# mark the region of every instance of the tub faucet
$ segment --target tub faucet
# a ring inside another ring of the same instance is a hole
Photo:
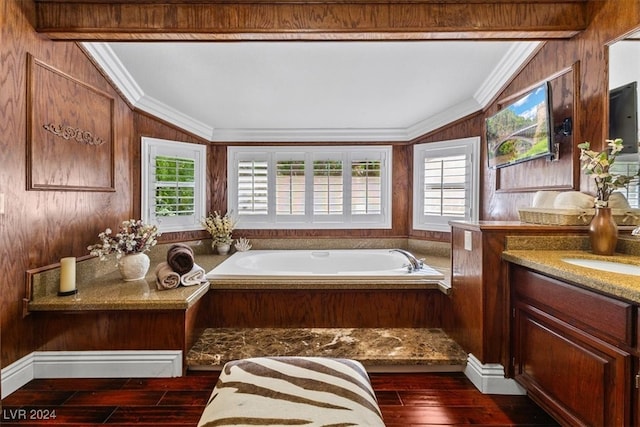
[[[398,252],[405,256],[408,259],[409,263],[408,267],[408,271],[411,272],[419,270],[423,267],[423,260],[418,260],[414,255],[407,251],[402,249],[396,248],[395,249],[391,249],[390,252]]]

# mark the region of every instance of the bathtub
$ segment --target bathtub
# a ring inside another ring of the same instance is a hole
[[[404,255],[385,249],[332,249],[330,250],[252,250],[245,252],[236,252],[206,274],[213,286],[221,281],[228,280],[245,281],[253,279],[262,283],[274,283],[278,282],[299,283],[314,281],[320,283],[329,283],[333,281],[348,283],[386,284],[395,286],[400,283],[428,283],[441,285],[445,278],[443,273],[426,265],[420,270],[409,273],[407,269],[408,260]]]

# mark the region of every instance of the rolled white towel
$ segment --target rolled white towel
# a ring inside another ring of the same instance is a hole
[[[205,283],[209,283],[205,276],[205,270],[198,265],[194,263],[193,268],[188,272],[184,274],[180,277],[180,283],[184,286],[190,286],[199,285]]]

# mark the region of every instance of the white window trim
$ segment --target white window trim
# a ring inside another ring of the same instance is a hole
[[[423,230],[449,232],[451,229],[448,221],[477,221],[479,217],[479,165],[480,137],[465,138],[414,145],[413,162],[413,228],[417,230]],[[471,186],[467,198],[468,208],[466,217],[441,216],[437,217],[423,215],[424,196],[423,192],[424,186],[424,175],[423,171],[424,159],[428,157],[442,157],[461,154],[465,152],[470,160]]]
[[[207,154],[206,145],[182,142],[146,137],[142,137],[141,142],[142,147],[141,154],[141,217],[144,222],[157,225],[160,232],[170,232],[200,230],[204,229],[200,221],[206,216],[206,164]],[[152,198],[154,197],[153,184],[150,180],[152,151],[155,150],[161,155],[190,158],[195,160],[195,181],[194,197],[195,209],[193,215],[168,218],[155,217]]]
[[[289,155],[298,158],[302,155],[310,166],[319,155],[321,159],[330,156],[334,158],[341,158],[348,162],[355,160],[381,160],[382,186],[382,203],[380,215],[358,215],[350,213],[350,190],[348,181],[344,183],[344,204],[345,210],[342,215],[306,215],[302,216],[276,215],[272,208],[267,215],[254,215],[238,216],[238,228],[251,229],[390,229],[392,225],[391,217],[392,207],[392,146],[262,146],[258,147],[240,146],[229,146],[227,153],[228,212],[237,212],[238,186],[237,165],[239,160],[255,159],[268,160],[269,185],[275,190],[275,161]],[[271,190],[268,197],[272,204],[275,192]],[[307,204],[313,199],[307,194]]]

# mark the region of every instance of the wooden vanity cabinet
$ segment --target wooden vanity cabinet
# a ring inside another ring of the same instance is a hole
[[[482,364],[501,364],[507,371],[510,367],[509,334],[509,285],[507,275],[507,262],[502,259],[502,253],[506,248],[506,236],[579,236],[586,233],[587,227],[553,226],[515,222],[493,221],[481,221],[477,222],[450,222],[452,232],[451,241],[452,245],[451,302],[453,319],[450,325],[445,325],[445,331],[469,353],[472,353]]]
[[[633,304],[597,293],[541,274],[511,263],[509,270],[512,304],[512,350],[515,379],[526,388],[530,397],[562,423],[566,425],[619,426],[637,425],[638,399],[635,381],[638,365],[636,344],[637,338],[637,309]]]

